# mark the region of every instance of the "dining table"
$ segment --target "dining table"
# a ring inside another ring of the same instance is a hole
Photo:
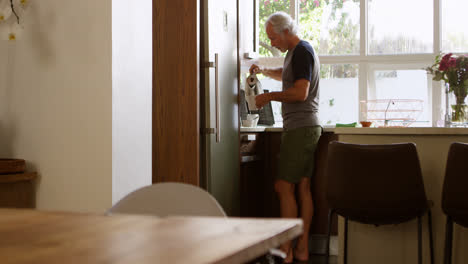
[[[273,248],[300,235],[303,229],[302,219],[215,217],[174,216],[163,217],[138,215],[52,211],[29,209],[11,209],[1,208],[0,213],[0,263],[5,264],[48,263],[46,264],[81,263],[93,264],[98,263],[129,264],[163,263],[247,263],[266,254]]]

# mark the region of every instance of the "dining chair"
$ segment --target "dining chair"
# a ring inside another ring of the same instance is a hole
[[[411,143],[386,144],[376,145],[352,144],[334,141],[329,144],[326,174],[327,178],[326,196],[330,207],[328,222],[328,233],[326,245],[329,245],[332,215],[337,214],[344,217],[344,263],[347,264],[348,230],[348,220],[364,224],[381,225],[399,224],[418,218],[418,263],[422,264],[422,215],[427,214],[428,220],[430,255],[431,264],[433,261],[433,251],[432,224],[430,207],[426,197],[420,165],[415,144]],[[328,257],[330,251],[327,247],[326,256]]]
[[[201,188],[189,184],[173,182],[163,182],[140,188],[132,192],[123,198],[108,210],[107,215],[122,213],[127,214],[134,214],[151,215],[163,217],[168,216],[204,216],[227,217],[226,213],[214,197],[209,193]],[[282,251],[273,248],[268,250],[267,254],[252,261],[253,264],[262,263],[281,263],[286,256]]]
[[[445,241],[444,264],[450,264],[452,259],[453,226],[453,222],[465,228],[468,228],[468,195],[466,194],[468,185],[468,167],[467,163],[468,151],[468,144],[464,143],[456,142],[451,144],[448,155],[442,193],[442,207],[443,211],[446,215],[446,232]]]
[[[183,183],[171,182],[163,182],[143,187],[132,192],[123,198],[108,210],[108,213],[144,214],[149,215],[162,216],[160,217],[175,215],[206,216],[212,216],[225,217],[226,213],[220,205],[212,195],[203,189],[193,185]]]

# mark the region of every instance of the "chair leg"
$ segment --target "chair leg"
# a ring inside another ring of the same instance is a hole
[[[344,233],[345,231],[344,238],[344,259],[343,263],[346,264],[347,264],[347,260],[348,242],[348,217],[345,217],[345,228]]]
[[[444,264],[451,264],[452,254],[453,227],[453,222],[450,216],[447,216],[446,227],[445,247],[444,260]]]
[[[329,209],[328,220],[328,232],[326,241],[325,254],[328,263],[329,253],[329,248],[331,232],[332,221],[332,217],[334,213],[334,211],[333,209]]]
[[[427,215],[428,213],[428,226],[430,249],[430,263],[433,264],[434,264],[434,251],[433,238],[432,221],[432,214],[430,209],[429,208]]]
[[[418,231],[417,229],[418,237],[418,263],[421,264],[422,264],[422,230],[422,225],[421,216],[418,216]]]

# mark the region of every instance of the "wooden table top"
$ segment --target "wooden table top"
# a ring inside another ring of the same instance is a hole
[[[23,209],[0,209],[0,263],[5,264],[44,263],[90,263],[130,263],[134,264],[159,263],[244,263],[264,254],[270,249],[301,234],[302,230],[302,219],[260,219],[238,218],[196,217],[173,217],[161,218],[148,216],[122,215],[107,216],[98,214],[93,214],[62,212],[51,212]]]

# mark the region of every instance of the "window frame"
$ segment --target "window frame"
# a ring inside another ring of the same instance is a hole
[[[391,67],[399,70],[408,69],[422,69],[433,64],[435,58],[441,51],[441,45],[442,33],[441,29],[442,25],[441,4],[442,0],[433,0],[433,51],[430,53],[418,53],[390,55],[370,55],[368,51],[368,0],[360,0],[360,51],[359,55],[319,55],[321,65],[328,64],[357,64],[359,67],[358,75],[359,83],[359,101],[365,100],[369,99],[369,94],[375,93],[375,88],[370,82],[373,64],[382,64],[395,65]],[[445,93],[441,82],[432,81],[432,76],[428,74],[428,104],[430,108],[429,115],[431,126],[435,127],[439,125],[437,121],[443,119],[441,115],[444,104]],[[299,0],[290,0],[290,15],[295,21],[298,16],[298,10]],[[259,7],[259,0],[255,0],[255,25],[261,26],[258,21]],[[254,47],[259,47],[258,43],[259,41],[258,30],[256,30],[255,42]],[[364,116],[359,109],[355,109],[359,114],[360,120],[364,120]],[[394,68],[397,66],[402,66],[398,68]],[[453,53],[456,54],[464,54],[462,53]],[[267,60],[264,56],[262,59]]]

